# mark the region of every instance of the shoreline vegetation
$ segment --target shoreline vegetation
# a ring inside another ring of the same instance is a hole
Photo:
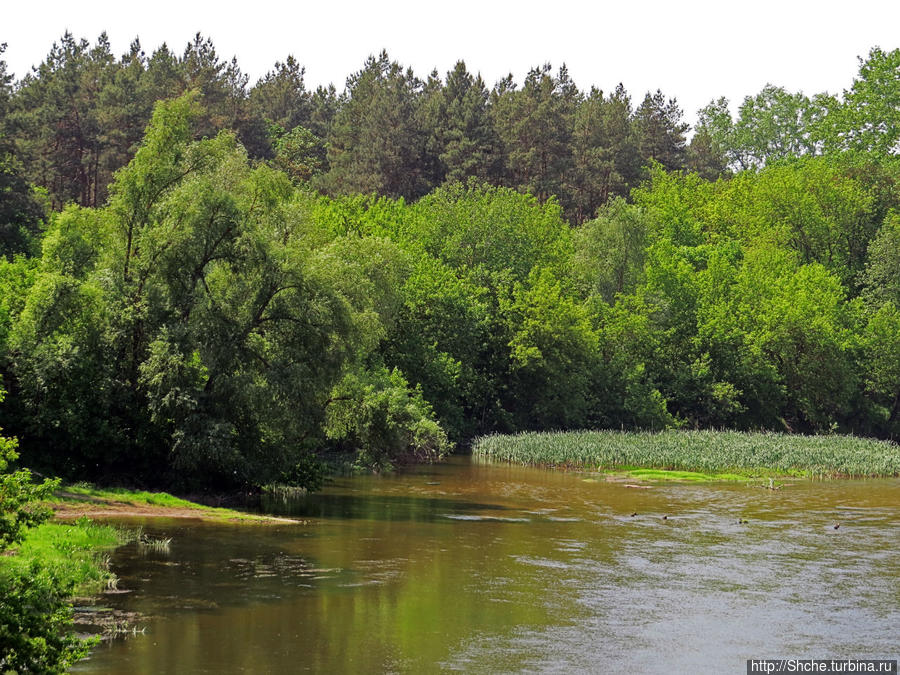
[[[900,447],[891,442],[843,435],[813,436],[773,433],[752,433],[729,431],[674,431],[652,432],[574,431],[570,432],[540,432],[479,437],[473,444],[473,456],[479,459],[551,468],[596,470],[604,473],[621,474],[640,480],[743,480],[772,477],[839,478],[900,477]]]
[[[82,515],[72,522],[49,521],[29,529],[21,542],[3,553],[1,573],[27,575],[35,562],[40,562],[44,572],[58,580],[76,596],[94,595],[106,588],[115,588],[116,576],[110,571],[108,554],[116,548],[138,538],[140,530],[120,527],[96,522]]]

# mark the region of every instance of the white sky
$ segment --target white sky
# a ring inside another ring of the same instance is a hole
[[[858,69],[857,56],[865,57],[873,45],[888,50],[900,47],[900,3],[896,0],[857,0],[851,3],[828,0],[757,0],[753,3],[724,0],[594,0],[493,1],[451,0],[439,3],[405,0],[354,2],[319,0],[311,2],[156,0],[152,2],[47,0],[13,1],[1,12],[0,41],[9,43],[4,59],[18,79],[41,61],[66,29],[93,42],[102,31],[107,30],[115,55],[123,53],[136,35],[148,54],[164,41],[179,55],[197,30],[212,39],[223,61],[235,56],[252,83],[291,53],[306,67],[308,87],[332,82],[342,91],[346,76],[360,69],[366,57],[386,47],[390,56],[423,78],[435,67],[443,76],[460,57],[491,86],[510,71],[520,84],[531,67],[550,61],[555,69],[565,61],[576,84],[584,91],[594,85],[608,92],[621,80],[637,105],[646,91],[660,88],[667,97],[676,96],[689,122],[694,122],[696,110],[720,95],[730,98],[733,111],[745,96],[755,94],[768,82],[811,95],[825,90],[836,94],[849,87]]]

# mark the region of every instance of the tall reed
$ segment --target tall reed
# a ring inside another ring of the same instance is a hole
[[[527,433],[512,435],[491,435],[476,439],[472,449],[475,456],[492,460],[531,465],[594,468],[605,470],[624,468],[640,468],[718,473],[734,473],[749,476],[776,474],[818,477],[855,477],[900,476],[900,447],[895,443],[851,436],[807,436],[772,433],[752,433],[732,431],[675,431],[653,432],[576,431]]]

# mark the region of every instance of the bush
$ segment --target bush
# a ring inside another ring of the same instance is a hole
[[[37,560],[24,567],[12,565],[5,559],[0,561],[0,672],[37,673],[60,673],[84,656],[92,643],[71,635],[72,611],[66,600],[73,591],[74,582],[62,580]],[[55,480],[46,480],[40,484],[33,484],[29,470],[8,471],[10,465],[17,459],[16,440],[0,436],[0,553],[23,540],[27,529],[48,519],[51,512],[38,501],[48,498],[59,483]],[[0,389],[0,402],[4,392]]]
[[[35,560],[25,571],[3,569],[0,574],[0,672],[15,671],[19,673],[62,673],[87,654],[94,641],[80,639],[72,634],[72,609],[67,600],[73,590],[71,585],[62,581]]]

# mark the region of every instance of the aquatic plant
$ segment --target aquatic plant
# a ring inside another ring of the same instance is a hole
[[[169,553],[172,537],[159,537],[151,536],[141,532],[137,539],[139,549],[146,551],[152,551],[160,553]]]
[[[736,474],[752,477],[774,474],[816,477],[855,477],[900,476],[900,447],[892,442],[842,435],[814,436],[726,431],[674,431],[652,432],[578,431],[574,432],[548,432],[478,437],[472,447],[475,457],[520,464],[609,470],[635,468]]]

